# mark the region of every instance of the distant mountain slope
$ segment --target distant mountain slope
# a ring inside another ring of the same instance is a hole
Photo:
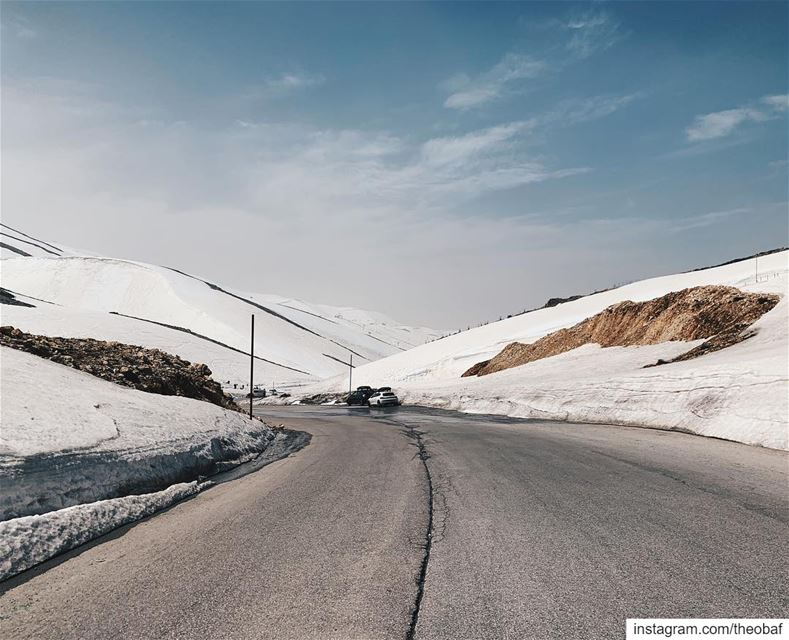
[[[257,382],[282,385],[329,377],[348,369],[345,364],[353,354],[354,365],[369,363],[438,337],[439,333],[429,329],[403,326],[381,314],[352,309],[318,305],[279,296],[241,292],[175,269],[110,258],[79,256],[75,252],[11,230],[16,240],[3,236],[18,251],[25,251],[23,239],[39,246],[37,255],[10,257],[2,260],[2,285],[20,300],[36,306],[2,305],[2,323],[40,334],[115,340],[169,351],[191,361],[206,362],[219,380],[243,383],[248,378],[248,359],[250,314],[256,315]]]
[[[0,222],[0,258],[23,257],[38,257],[82,255],[93,255],[87,252],[80,252],[62,245],[55,245],[32,236]]]
[[[394,381],[458,379],[472,364],[492,357],[512,342],[531,343],[554,331],[574,325],[616,303],[628,300],[636,302],[648,300],[675,291],[690,287],[715,284],[743,287],[750,285],[754,291],[764,290],[759,284],[780,275],[785,279],[789,257],[789,250],[758,257],[758,284],[756,258],[737,262],[718,267],[643,280],[551,307],[542,308],[455,334],[363,367],[354,377],[362,381],[358,376],[370,376],[370,383]]]
[[[789,251],[781,251],[712,268],[644,280],[465,331],[365,365],[354,371],[354,383],[375,386],[392,385],[403,402],[480,413],[493,413],[528,418],[645,426],[676,429],[780,449],[789,449],[789,354]],[[689,360],[680,357],[705,342],[701,339],[673,339],[658,343],[600,347],[600,339],[567,351],[560,349],[540,359],[478,377],[461,377],[471,366],[494,357],[513,342],[528,345],[525,350],[540,348],[539,339],[571,327],[622,301],[645,302],[680,290],[707,285],[725,285],[746,292],[775,295],[781,300],[751,326],[748,339]],[[348,389],[347,371],[339,376],[304,389],[302,394],[339,393]]]

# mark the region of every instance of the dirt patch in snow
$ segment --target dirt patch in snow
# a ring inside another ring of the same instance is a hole
[[[672,361],[686,360],[733,345],[753,335],[745,330],[761,316],[772,309],[780,301],[777,295],[748,293],[732,287],[722,286],[701,286],[675,292],[644,302],[625,301],[614,305],[572,327],[551,333],[531,344],[511,343],[492,359],[474,364],[462,377],[485,375],[563,353],[587,344],[596,343],[602,347],[658,344],[669,341],[691,341],[706,339],[704,343],[679,356]]]
[[[0,344],[36,355],[85,372],[112,382],[139,390],[163,395],[180,396],[207,401],[225,408],[239,410],[231,396],[223,393],[220,384],[212,379],[210,369],[206,364],[191,363],[166,352],[117,342],[74,338],[50,337],[26,333],[12,326],[2,326],[0,330]]]

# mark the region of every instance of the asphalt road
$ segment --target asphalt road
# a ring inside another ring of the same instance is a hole
[[[627,617],[780,617],[789,612],[789,511],[787,454],[677,433],[607,426],[525,422],[414,409],[269,408],[259,413],[313,435],[311,444],[289,458],[227,483],[0,585],[0,638],[285,638],[304,639],[447,638],[622,638]]]

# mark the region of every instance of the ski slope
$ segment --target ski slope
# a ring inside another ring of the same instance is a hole
[[[675,429],[781,449],[788,449],[789,381],[789,302],[786,297],[789,252],[785,251],[714,268],[649,279],[546,309],[542,309],[466,331],[363,366],[354,371],[353,384],[393,385],[404,402],[471,412],[502,414],[518,417],[621,424]],[[461,374],[477,362],[491,358],[512,341],[530,343],[554,331],[571,326],[617,302],[649,300],[680,289],[709,284],[731,285],[747,291],[776,293],[783,297],[777,306],[755,323],[756,336],[729,348],[691,360],[644,369],[659,359],[669,360],[701,342],[668,342],[656,345],[605,348],[590,344],[566,353],[482,377],[460,378]],[[347,374],[305,389],[303,393],[340,392],[348,388]]]
[[[281,296],[241,292],[175,269],[131,261],[92,256],[64,255],[11,257],[1,260],[0,285],[34,307],[3,306],[1,323],[39,334],[112,340],[165,350],[188,360],[207,363],[219,381],[240,384],[248,382],[248,362],[250,315],[255,313],[256,382],[284,387],[333,376],[346,369],[351,356],[356,366],[414,347],[439,336],[438,331],[401,325],[383,315],[354,309],[312,304]]]

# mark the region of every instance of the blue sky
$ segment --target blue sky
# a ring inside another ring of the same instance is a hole
[[[546,299],[712,263],[787,244],[787,4],[750,2],[516,3],[2,3],[2,219],[56,241],[105,254],[175,266],[245,289],[382,310],[405,322],[457,328],[538,305]]]

